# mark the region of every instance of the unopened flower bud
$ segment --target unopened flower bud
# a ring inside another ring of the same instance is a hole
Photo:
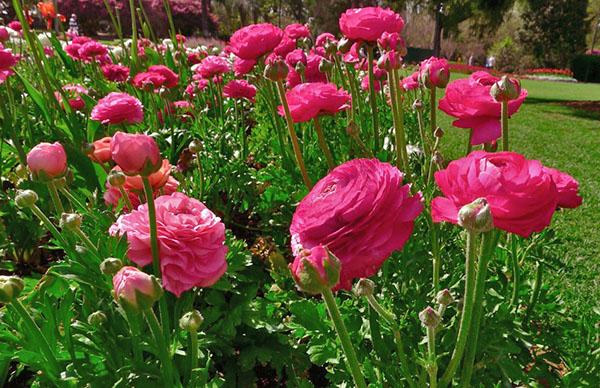
[[[436,299],[437,303],[441,305],[446,306],[454,302],[454,297],[453,299],[452,295],[448,289],[443,289],[437,293]]]
[[[436,128],[433,133],[436,138],[440,138],[443,137],[444,133],[444,130],[440,127],[436,127]]]
[[[299,73],[304,73],[306,66],[303,62],[299,61],[298,61],[294,67],[295,71]]]
[[[150,309],[157,300],[162,296],[163,290],[156,277],[147,274],[134,267],[128,266],[124,266],[113,278],[114,298],[125,309],[137,312]]]
[[[201,152],[203,150],[203,146],[201,141],[197,140],[192,140],[189,145],[188,147],[189,151],[193,153],[193,154],[197,154]]]
[[[429,306],[419,313],[419,318],[424,327],[430,328],[434,328],[438,326],[441,320],[439,315],[436,310]]]
[[[88,324],[92,326],[97,327],[101,326],[103,323],[107,321],[107,317],[104,312],[100,311],[97,311],[90,314],[87,319]]]
[[[59,225],[61,229],[71,230],[71,231],[75,230],[80,229],[82,222],[82,216],[76,213],[63,213],[61,216]]]
[[[320,61],[319,66],[319,72],[324,73],[329,73],[333,68],[333,63],[330,61],[324,58]]]
[[[22,291],[24,287],[24,283],[22,279],[18,277],[14,276],[0,276],[0,303],[6,304],[10,303],[19,296]]]
[[[18,207],[23,209],[28,208],[34,206],[38,199],[38,195],[32,190],[23,190],[19,192],[15,198],[15,202]]]
[[[264,77],[270,80],[275,81],[280,81],[284,80],[287,76],[289,70],[283,58],[275,58],[269,62],[265,67],[264,74],[263,72]]]
[[[354,288],[354,291],[355,295],[360,297],[363,296],[368,296],[373,295],[374,290],[375,286],[374,282],[367,278],[361,278],[356,284]]]
[[[459,210],[458,217],[458,224],[468,230],[474,232],[480,233],[490,231],[493,227],[493,219],[490,207],[486,199],[484,198],[479,198],[471,203],[464,206]]]
[[[58,178],[53,181],[53,183],[57,189],[62,189],[62,188],[66,187],[67,181],[67,177],[65,176],[61,176],[63,177]]]
[[[304,250],[298,255],[290,266],[291,272],[298,287],[303,291],[310,294],[318,294],[337,285],[339,279],[341,264],[338,258],[321,245],[318,245],[309,250]]]
[[[434,153],[434,155],[432,157],[432,162],[437,165],[439,166],[443,166],[444,162],[443,156],[442,156],[440,152],[436,150]]]
[[[179,323],[180,328],[185,331],[192,332],[196,332],[203,323],[204,319],[201,313],[197,310],[193,310],[186,313],[180,318]]]
[[[123,266],[123,264],[121,260],[117,258],[107,258],[100,264],[100,268],[101,272],[107,275],[112,276],[116,274]]]
[[[423,103],[421,99],[415,99],[412,106],[413,110],[422,110],[423,108]]]
[[[377,62],[377,66],[382,69],[389,71],[396,69],[400,69],[402,66],[402,58],[397,52],[393,51],[387,51],[382,54],[379,58]]]
[[[124,185],[126,181],[126,176],[123,172],[116,170],[112,170],[109,174],[107,178],[109,184],[113,187],[120,187]]]
[[[519,81],[515,79],[511,79],[504,75],[499,81],[493,84],[490,90],[490,94],[496,101],[500,102],[513,100],[518,98],[521,92],[521,87]]]
[[[85,155],[89,155],[88,156],[93,154],[95,150],[95,147],[93,143],[87,143],[83,145],[82,150]]]
[[[345,37],[344,37],[338,41],[337,48],[339,52],[343,54],[347,53],[350,49],[353,43],[352,41]]]
[[[220,52],[221,51],[219,47],[215,46],[214,46],[210,48],[210,54],[213,55],[218,55]]]
[[[308,48],[311,46],[311,42],[310,38],[307,37],[298,38],[296,42],[298,47],[304,48]]]

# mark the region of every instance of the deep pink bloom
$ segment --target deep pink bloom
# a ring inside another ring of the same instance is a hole
[[[274,53],[279,56],[284,57],[290,52],[294,50],[296,47],[296,41],[293,39],[287,36],[283,36],[283,37],[278,45],[274,48],[273,53]]]
[[[282,38],[283,32],[280,28],[268,23],[254,24],[241,28],[234,33],[231,38],[229,44],[231,51],[237,56],[243,59],[250,59],[255,60],[264,55],[272,51],[278,45]]]
[[[66,45],[64,49],[67,54],[68,55],[73,59],[78,61],[82,59],[79,53],[79,49],[81,48],[81,44],[76,43],[72,43],[67,45]]]
[[[294,40],[301,38],[305,38],[310,37],[310,31],[309,26],[298,23],[294,23],[287,25],[284,29],[284,35],[285,35]]]
[[[439,109],[456,118],[452,125],[462,128],[471,128],[474,132],[470,143],[474,145],[490,142],[497,139],[501,136],[501,126],[500,122],[501,108],[501,103],[495,101],[490,94],[491,86],[500,79],[485,72],[475,72],[467,79],[458,79],[448,84],[444,97],[439,100]],[[516,99],[508,102],[508,114],[512,115],[517,112],[527,95],[527,91],[521,88],[521,95]]]
[[[430,58],[425,60],[421,62],[419,67],[419,71],[421,78],[425,73],[428,77],[428,81],[431,85],[425,85],[428,87],[432,86],[434,87],[443,88],[447,85],[449,78],[450,74],[448,61],[443,58],[430,57]]]
[[[223,96],[236,99],[245,98],[253,102],[257,91],[257,88],[253,85],[249,83],[245,80],[232,80],[224,86],[223,91]]]
[[[184,92],[185,94],[191,98],[195,98],[199,92],[203,91],[204,90],[208,87],[209,81],[205,79],[200,79],[194,81],[187,86]]]
[[[332,267],[336,264],[333,264],[329,255],[325,247],[321,245],[318,245],[309,250],[304,249],[296,256],[294,260],[289,266],[290,270],[295,281],[299,288],[303,291],[313,294],[319,293],[326,288],[332,288],[336,286],[335,279],[330,279],[325,268],[327,262],[330,266],[330,272],[336,272]],[[317,274],[316,279],[313,275],[311,271],[305,268],[305,264],[315,270]]]
[[[93,150],[88,156],[94,161],[101,164],[107,163],[112,160],[110,148],[112,137],[105,137],[100,139],[93,142]]]
[[[18,63],[18,58],[8,49],[4,49],[0,47],[0,70],[9,70]]]
[[[117,124],[124,123],[133,124],[143,122],[143,107],[140,101],[136,98],[126,93],[121,93],[113,92],[98,101],[97,105],[93,108],[90,117],[92,120],[99,121],[104,124]]]
[[[179,81],[179,76],[169,68],[163,65],[155,65],[148,68],[148,72],[156,73],[159,74],[165,78],[164,86],[167,88],[171,88],[176,87]]]
[[[0,42],[5,42],[10,39],[10,35],[8,31],[5,27],[1,26],[0,27]]]
[[[380,7],[365,7],[361,8],[348,9],[341,16],[338,24],[343,35],[352,40],[360,41],[375,42],[385,32],[391,33],[395,32],[400,33],[404,25],[404,22],[400,15],[389,9],[384,9]]]
[[[193,105],[189,101],[183,100],[180,100],[170,103],[165,106],[164,110],[157,112],[158,118],[161,123],[163,123],[163,112],[166,117],[173,116],[177,117],[178,120],[183,123],[187,122],[194,117],[193,109]]]
[[[88,42],[93,41],[93,39],[85,36],[77,36],[72,39],[72,43],[82,45]]]
[[[349,51],[343,55],[343,61],[346,63],[356,63],[360,61],[361,60],[360,49],[361,43],[357,42],[353,44],[352,45]]]
[[[304,70],[305,74],[305,82],[327,82],[327,75],[319,70],[320,63],[325,58],[319,55],[315,54],[309,54],[307,57],[306,67]],[[293,68],[289,66],[289,71],[286,79],[288,87],[293,87],[301,83],[302,81],[300,74]]]
[[[69,98],[68,103],[71,108],[76,111],[81,111],[85,106],[85,100],[80,95],[88,95],[88,90],[84,87],[77,84],[64,85],[62,89]],[[61,105],[63,104],[62,95],[57,91],[54,96]]]
[[[300,202],[294,214],[290,228],[292,239],[292,250],[296,256],[304,249],[310,249],[319,245],[325,246],[342,261],[339,288],[350,289],[353,278],[369,277],[374,274],[393,251],[402,249],[412,232],[415,218],[423,211],[422,196],[419,192],[411,197],[409,185],[402,185],[403,174],[396,168],[387,163],[383,163],[376,159],[355,159],[338,166],[316,184],[309,194]]]
[[[51,143],[42,142],[31,149],[27,155],[27,166],[35,178],[46,179],[53,179],[63,176],[67,170],[67,157],[63,147],[59,142]]]
[[[129,77],[130,73],[130,69],[126,66],[115,64],[106,64],[101,67],[101,70],[105,78],[110,81],[117,82],[126,82]]]
[[[326,32],[324,32],[317,37],[315,42],[315,46],[320,47],[324,47],[327,42],[330,42],[336,44],[337,40],[333,34]]]
[[[196,72],[202,77],[208,79],[226,73],[230,71],[230,66],[226,59],[222,57],[211,55],[202,60],[196,69]]]
[[[162,159],[161,160],[160,151],[154,139],[148,135],[142,134],[130,134],[118,131],[114,134],[111,143],[111,155],[112,159],[122,170],[126,175],[148,175],[156,171],[160,168]]]
[[[98,42],[91,40],[81,45],[78,51],[79,57],[86,60],[98,59],[107,55],[108,54],[108,50],[106,46]]]
[[[331,83],[306,83],[298,85],[286,92],[286,98],[288,102],[293,121],[297,123],[308,121],[320,115],[333,115],[342,110],[350,108],[351,97],[347,92]],[[278,110],[280,115],[284,115],[283,107],[279,106]]]
[[[379,46],[382,50],[391,51],[398,51],[400,52],[405,50],[406,48],[405,42],[398,32],[384,32],[381,36],[377,41]]]
[[[555,183],[539,161],[526,159],[522,155],[512,152],[489,153],[484,151],[476,151],[463,158],[450,163],[447,168],[435,173],[435,180],[444,196],[434,198],[432,202],[432,215],[434,222],[448,221],[456,224],[460,208],[478,198],[485,198],[490,206],[495,227],[527,238],[534,232],[539,232],[549,225],[558,203],[559,196]]]
[[[227,264],[225,257],[228,249],[225,243],[225,227],[219,218],[202,203],[181,193],[160,196],[155,200],[160,259],[160,266],[164,288],[179,297],[184,292],[194,287],[210,287],[226,272]],[[121,215],[110,229],[110,233],[114,235],[126,234],[129,246],[128,257],[139,266],[148,265],[152,262],[147,204],[143,204],[129,214]]]
[[[578,181],[568,174],[553,168],[544,167],[545,172],[550,175],[556,185],[558,192],[558,207],[565,208],[577,208],[582,204],[583,200],[579,193],[579,185]]]
[[[419,72],[417,71],[415,72],[409,76],[401,80],[401,85],[402,87],[405,91],[417,89],[419,86],[419,80],[418,82]]]
[[[134,267],[128,266],[124,266],[114,275],[113,279],[114,297],[117,302],[124,301],[130,306],[136,308],[140,307],[141,301],[137,300],[140,295],[148,298],[150,300],[157,300],[160,296],[160,292],[157,288],[154,280],[147,274]]]
[[[8,27],[15,31],[20,32],[22,31],[22,26],[20,22],[15,20],[14,20],[10,22],[9,21]]]
[[[158,89],[165,84],[167,80],[164,76],[158,73],[152,72],[141,72],[136,74],[131,83],[138,89],[150,90],[154,90]]]
[[[379,68],[378,66],[374,66],[373,72],[374,76],[374,87],[375,91],[379,92],[385,83],[386,83],[387,73],[384,69]],[[369,85],[369,75],[367,74],[361,79],[361,88],[366,91],[368,91],[370,86]]]
[[[251,72],[256,64],[256,60],[247,60],[237,57],[235,57],[233,65],[234,73],[235,77],[241,77]]]
[[[303,50],[301,49],[295,49],[286,55],[285,60],[286,64],[291,67],[295,69],[296,64],[301,63],[305,65],[307,64],[307,57]]]

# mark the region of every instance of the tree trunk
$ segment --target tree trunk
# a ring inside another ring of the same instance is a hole
[[[210,35],[209,28],[209,16],[210,4],[210,0],[201,0],[201,10],[202,8],[201,17],[201,22],[202,32],[204,37],[208,37]]]
[[[433,41],[433,54],[435,57],[439,57],[441,53],[441,43],[442,21],[442,4],[440,3],[435,9],[435,23]]]

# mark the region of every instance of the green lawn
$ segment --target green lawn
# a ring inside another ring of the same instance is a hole
[[[565,101],[597,101],[600,106],[600,84],[580,84],[542,81],[524,80],[521,85],[528,90],[528,97],[518,113],[510,119],[511,148],[532,159],[538,159],[547,165],[568,172],[580,182],[584,204],[578,209],[561,211],[554,217],[553,224],[563,242],[565,267],[550,275],[552,283],[561,289],[570,316],[590,316],[594,307],[599,305],[600,291],[600,111],[583,110],[565,105]],[[438,124],[446,130],[443,149],[445,157],[450,160],[464,155],[467,139],[467,130],[451,127],[452,119],[441,112]]]

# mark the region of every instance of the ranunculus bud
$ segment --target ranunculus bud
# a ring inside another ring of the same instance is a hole
[[[4,304],[11,303],[14,299],[18,297],[22,291],[24,287],[24,283],[22,279],[18,277],[14,276],[0,276],[0,302]]]
[[[289,71],[289,70],[283,58],[273,58],[265,67],[264,74],[263,72],[264,77],[275,82],[285,80]]]
[[[197,154],[201,152],[203,150],[203,146],[201,141],[197,140],[192,140],[189,145],[188,147],[189,151],[193,153],[193,154]]]
[[[97,311],[90,314],[87,319],[88,324],[92,326],[97,327],[101,326],[103,323],[107,321],[107,317],[104,312],[100,311]]]
[[[17,196],[15,198],[15,202],[18,207],[23,209],[32,207],[38,201],[38,196],[36,192],[32,190],[23,190],[18,192]]]
[[[377,66],[382,69],[388,71],[396,69],[400,69],[402,66],[402,59],[400,55],[395,51],[387,51],[382,54],[379,58],[377,62]]]
[[[322,73],[329,73],[333,68],[333,63],[330,61],[324,58],[320,61],[318,69]]]
[[[144,134],[130,134],[122,132],[117,132],[112,138],[110,147],[112,159],[122,170],[127,175],[140,175],[147,176],[155,172],[161,167],[162,161],[159,148],[153,138]]]
[[[519,81],[515,79],[510,78],[506,75],[503,75],[500,80],[493,84],[490,90],[490,94],[496,101],[500,102],[514,100],[520,96],[521,92],[521,87]]]
[[[201,313],[197,310],[193,310],[186,313],[180,318],[179,323],[180,328],[185,331],[192,332],[196,332],[202,324],[204,320],[204,318]]]
[[[73,231],[74,230],[80,229],[82,222],[82,216],[76,213],[62,213],[59,224],[60,228]]]
[[[56,142],[54,143],[41,143],[32,148],[27,155],[27,164],[34,178],[45,181],[49,181],[64,175],[67,170],[67,157],[63,147],[60,143]]]
[[[294,67],[295,71],[299,73],[304,73],[305,69],[306,69],[306,65],[302,62],[297,62],[295,66]]]
[[[353,43],[352,41],[345,37],[343,37],[338,41],[337,48],[338,51],[343,54],[347,53],[350,49],[352,47]]]
[[[121,171],[113,169],[108,175],[107,180],[109,184],[113,187],[119,187],[123,186],[126,182],[127,178],[125,174]]]
[[[363,296],[368,296],[373,295],[374,290],[375,286],[374,282],[367,278],[361,278],[356,284],[354,288],[354,291],[355,295],[360,297]]]
[[[110,276],[114,276],[123,266],[123,264],[121,260],[117,258],[107,258],[100,264],[100,268],[101,272],[105,274]]]
[[[291,271],[295,281],[299,288],[303,291],[310,294],[318,294],[337,285],[339,278],[341,265],[339,260],[323,246],[319,245],[314,247],[310,250],[305,249],[298,255],[290,266]]]
[[[161,297],[163,290],[157,279],[153,276],[147,274],[134,267],[128,266],[124,266],[113,278],[114,298],[124,308],[130,309],[134,311],[140,311],[149,309]]]
[[[490,207],[486,199],[484,198],[479,198],[469,204],[463,206],[458,213],[458,224],[468,230],[479,233],[486,232],[493,228],[493,219]]]
[[[441,305],[446,306],[454,302],[454,299],[452,295],[448,289],[443,289],[437,293],[436,298],[437,303]]]
[[[422,110],[423,108],[423,103],[421,99],[415,99],[412,106],[413,110]]]
[[[419,313],[419,318],[424,327],[430,328],[434,328],[438,326],[441,320],[439,315],[436,310],[429,306]]]
[[[436,127],[436,128],[433,133],[436,138],[440,138],[443,137],[444,133],[444,130],[440,127]]]

